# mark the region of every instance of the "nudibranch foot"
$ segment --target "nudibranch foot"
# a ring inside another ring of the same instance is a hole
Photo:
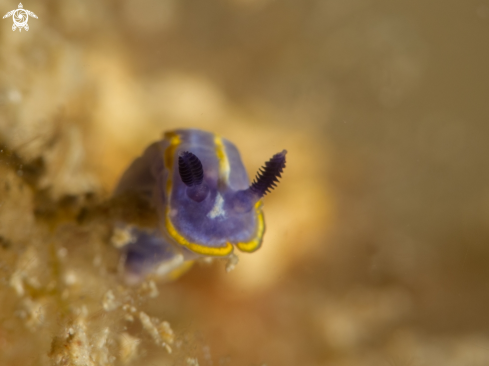
[[[131,285],[137,284],[141,282],[150,275],[160,280],[172,280],[178,277],[191,267],[193,260],[188,260],[180,250],[162,237],[158,230],[148,231],[133,227],[129,229],[132,241],[123,247],[124,253],[124,278],[126,282]]]

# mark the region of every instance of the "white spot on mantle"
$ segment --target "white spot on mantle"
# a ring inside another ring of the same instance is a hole
[[[224,202],[224,200],[222,196],[218,193],[213,207],[211,211],[207,214],[207,218],[214,219],[218,217],[223,217],[225,216],[225,212],[223,208]]]

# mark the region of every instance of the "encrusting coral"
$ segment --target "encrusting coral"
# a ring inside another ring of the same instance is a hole
[[[91,205],[96,206],[96,198],[91,194],[63,196],[56,200],[38,186],[44,172],[42,158],[27,163],[3,144],[0,148],[0,203],[0,233],[2,240],[0,264],[2,290],[0,294],[0,301],[2,305],[1,336],[5,341],[0,343],[0,359],[3,365],[20,359],[39,358],[40,364],[69,365],[112,365],[119,360],[127,364],[137,359],[139,349],[144,347],[144,339],[153,339],[155,343],[171,354],[174,341],[174,335],[169,323],[150,316],[138,308],[147,300],[158,296],[158,291],[154,283],[149,281],[136,288],[126,287],[120,277],[119,251],[110,244],[111,227],[110,217],[103,214],[110,212],[110,202],[89,219],[82,219]],[[127,326],[138,322],[142,325],[139,334],[131,334]]]

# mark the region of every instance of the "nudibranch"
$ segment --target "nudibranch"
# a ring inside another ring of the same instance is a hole
[[[148,202],[157,214],[157,223],[154,228],[119,222],[118,227],[126,232],[129,238],[123,247],[126,279],[131,283],[136,283],[149,274],[170,279],[175,278],[189,268],[195,259],[205,256],[220,257],[231,256],[235,247],[244,252],[253,252],[261,246],[265,228],[262,206],[262,198],[275,187],[285,166],[286,150],[274,155],[259,171],[251,184],[236,146],[228,140],[214,134],[195,129],[181,129],[165,133],[163,139],[150,145],[125,171],[115,190],[114,196],[135,195]]]

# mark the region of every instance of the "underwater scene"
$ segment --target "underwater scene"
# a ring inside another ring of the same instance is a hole
[[[489,358],[489,170],[486,162],[489,151],[489,5],[486,1],[352,0],[43,0],[22,2],[2,0],[0,30],[0,365],[11,366],[147,366],[488,366]]]

